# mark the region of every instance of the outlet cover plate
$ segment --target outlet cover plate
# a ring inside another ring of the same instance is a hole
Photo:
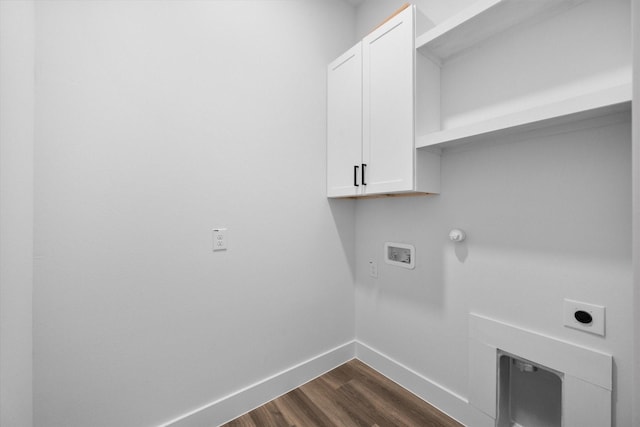
[[[378,278],[378,267],[376,262],[374,261],[369,261],[369,275],[373,278]]]
[[[213,252],[220,251],[226,251],[228,247],[227,244],[227,228],[216,228],[212,230],[213,238]]]
[[[567,299],[564,299],[564,326],[584,331],[605,337],[605,307],[603,306]],[[592,318],[592,322],[585,324],[580,322],[576,319],[575,314],[578,311],[586,311]]]

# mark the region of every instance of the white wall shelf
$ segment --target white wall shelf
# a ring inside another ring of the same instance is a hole
[[[437,61],[442,61],[499,33],[530,20],[543,18],[574,6],[585,0],[481,0],[416,38],[416,46],[419,52]]]
[[[438,194],[440,190],[440,157],[438,153],[415,149],[415,118],[424,105],[415,103],[416,86],[424,81],[415,76],[423,70],[417,60],[415,45],[416,27],[422,18],[417,12],[414,5],[402,10],[369,34],[359,43],[328,65],[327,162],[327,197],[334,198],[404,196],[412,195]],[[421,133],[439,129],[439,119],[432,118],[433,127],[421,127]],[[433,102],[429,106],[437,105],[438,97],[433,97]],[[433,88],[426,84],[424,90]]]
[[[625,30],[619,23],[628,14],[623,1],[611,2],[602,0],[479,0],[468,8],[415,38],[419,61],[430,63],[436,68],[420,76],[424,90],[416,93],[418,105],[426,104],[428,100],[438,100],[419,111],[419,123],[415,148],[438,148],[580,121],[630,110],[632,97],[631,74]]]
[[[515,112],[468,125],[434,132],[416,138],[416,148],[433,147],[445,147],[449,144],[468,142],[476,138],[508,133],[513,132],[521,132],[610,114],[631,109],[631,101],[632,89],[629,83],[566,99]]]

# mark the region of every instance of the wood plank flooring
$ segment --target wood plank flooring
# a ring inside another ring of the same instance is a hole
[[[236,419],[222,426],[225,427],[385,427],[392,426],[415,427],[461,427],[462,425],[358,360],[354,359],[310,382]]]

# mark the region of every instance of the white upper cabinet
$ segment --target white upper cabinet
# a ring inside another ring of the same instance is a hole
[[[329,197],[342,197],[355,196],[360,194],[362,154],[362,53],[361,43],[358,44],[328,65],[328,101],[327,148],[327,192]]]
[[[598,126],[612,121],[627,120],[631,106],[631,2],[623,0],[480,0],[467,9],[416,36],[416,21],[422,17],[413,6],[406,8],[365,37],[362,42],[332,63],[329,68],[327,193],[329,197],[342,197],[440,193],[440,153],[453,145],[517,135],[537,129],[555,127],[544,132],[569,131],[576,126]]]
[[[362,42],[363,50],[363,163],[365,170],[366,193],[370,194],[413,190],[414,127],[414,35],[413,8],[409,8],[364,38]]]
[[[411,6],[399,13],[368,35],[358,44],[329,65],[328,88],[328,142],[327,189],[328,197],[373,196],[439,192],[440,174],[439,153],[415,151],[415,98],[416,88],[415,7]]]

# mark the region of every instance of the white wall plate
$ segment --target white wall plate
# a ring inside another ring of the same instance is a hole
[[[568,299],[564,299],[564,325],[568,327],[584,331],[603,336],[605,335],[605,307],[603,306],[586,303]]]

